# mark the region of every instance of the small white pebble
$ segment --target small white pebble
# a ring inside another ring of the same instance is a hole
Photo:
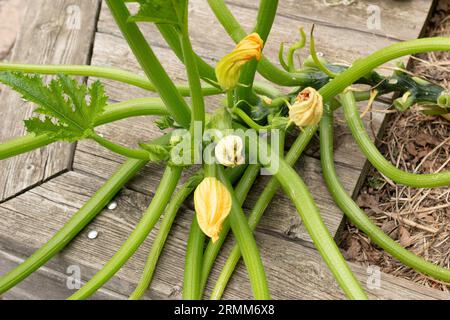
[[[114,202],[109,203],[107,207],[108,210],[114,210],[116,209],[118,205],[117,202],[113,201]]]
[[[96,239],[98,236],[98,231],[94,230],[90,231],[88,234],[88,238],[91,239]]]
[[[325,55],[321,52],[317,52],[317,56],[319,57],[323,57]]]

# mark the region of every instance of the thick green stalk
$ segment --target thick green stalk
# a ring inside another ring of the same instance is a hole
[[[179,209],[186,199],[196,188],[203,178],[203,172],[199,171],[195,175],[191,176],[188,180],[180,189],[172,199],[168,205],[163,219],[159,227],[158,233],[154,241],[141,278],[136,289],[130,297],[130,300],[137,300],[141,298],[150,285],[158,260],[166,241],[175,218]],[[230,180],[234,182],[240,178],[246,166],[240,166],[238,167],[227,170],[226,173]]]
[[[103,125],[115,121],[130,117],[149,115],[158,115],[163,116],[168,114],[167,110],[162,102],[160,98],[139,98],[124,102],[108,105],[105,109],[104,113],[96,119],[95,126]],[[49,135],[45,134],[37,136],[33,134],[28,134],[28,135],[10,140],[0,144],[0,161],[50,144],[56,141]]]
[[[200,135],[202,135],[205,121],[205,109],[203,96],[201,92],[200,76],[195,53],[193,51],[189,36],[188,27],[188,15],[186,11],[185,23],[180,34],[180,40],[184,59],[184,63],[188,76],[191,91],[192,103],[192,117],[191,132],[193,148],[202,143],[201,137],[195,136],[195,127],[196,123],[201,123],[201,129]],[[191,225],[186,252],[184,276],[183,299],[190,300],[197,300],[201,299],[200,290],[200,285],[201,269],[203,257],[203,252],[205,239],[205,235],[200,228],[195,214],[194,216]],[[205,171],[205,175],[209,174],[206,166]]]
[[[417,46],[417,43],[421,44],[423,40],[414,40],[414,43],[407,46],[407,48],[400,51],[398,49],[399,44],[394,45],[386,49],[382,49],[383,52],[389,54],[387,58],[381,59],[379,51],[363,59],[360,63],[362,65],[370,65],[371,70],[376,68],[392,59],[398,58],[404,55],[413,54],[419,52],[427,52],[426,46]],[[258,224],[265,210],[279,188],[279,182],[275,179],[271,179],[258,200],[249,217],[249,224],[253,229]],[[239,247],[235,246],[232,251],[230,256],[226,263],[220,276],[213,294],[213,298],[220,298],[239,260],[240,256]],[[305,129],[301,135],[297,138],[286,156],[287,163],[292,166],[297,160],[316,132],[319,126],[312,126]],[[364,73],[359,74],[351,68],[337,77],[341,78],[347,74],[350,76],[343,82],[339,81],[338,85],[344,87],[351,85],[353,80],[351,79],[357,79],[364,75]],[[333,99],[333,87],[336,80],[333,80],[320,90],[327,100]],[[439,47],[435,48],[429,48],[428,51],[437,50],[448,50],[448,44],[442,44],[442,38],[439,38]],[[367,94],[360,96],[363,101]],[[368,73],[364,69],[363,72]]]
[[[289,166],[294,164],[311,139],[317,129],[317,126],[305,128],[303,133],[294,143],[285,160],[280,159],[280,167],[276,177],[279,181],[296,206],[305,225],[319,251],[323,256],[325,261],[346,293],[350,298],[365,299],[366,297],[359,284],[349,269],[332,238],[321,219],[320,214],[307,188],[294,170]],[[250,226],[255,228],[268,204],[277,191],[279,185],[276,180],[272,179],[266,187],[250,217],[249,222]],[[212,298],[220,298],[223,291],[239,259],[239,255],[238,248],[233,248],[233,255],[227,263],[226,268],[220,277],[213,294]]]
[[[127,101],[113,104],[107,106],[104,111],[95,121],[95,126],[98,126],[127,118],[141,116],[153,115],[156,116],[165,116],[169,115],[168,111],[160,98],[139,98]]]
[[[278,0],[261,0],[259,5],[259,9],[255,29],[252,31],[258,33],[265,45],[271,29],[276,15],[278,4]],[[251,61],[246,64],[243,68],[241,74],[239,82],[244,85],[237,87],[237,100],[251,101],[252,93],[252,88],[258,63],[257,61]]]
[[[178,212],[181,206],[189,195],[194,191],[197,186],[201,181],[203,176],[203,172],[198,172],[198,173],[189,178],[187,182],[185,183],[171,200],[167,207],[164,217],[159,227],[158,233],[154,241],[140,280],[134,292],[130,297],[130,300],[137,300],[141,298],[151,283],[156,266],[163,249],[173,223]]]
[[[190,111],[188,106],[176,88],[142,34],[136,23],[129,21],[130,14],[125,4],[122,1],[108,0],[106,2],[116,22],[145,73],[160,95],[169,112],[178,123],[185,128],[189,128],[190,124]]]
[[[376,226],[366,214],[359,207],[347,193],[340,181],[335,168],[333,156],[333,117],[331,112],[326,112],[321,122],[320,129],[320,140],[321,160],[324,178],[330,192],[336,203],[351,221],[359,229],[366,233],[372,241],[401,262],[410,267],[418,271],[428,275],[436,279],[450,283],[450,270],[438,266],[426,261],[407,250],[383,232],[380,228]]]
[[[393,44],[382,49],[364,58],[356,60],[349,69],[339,74],[331,81],[319,90],[325,101],[326,103],[332,98],[341,93],[342,91],[365,75],[369,74],[373,70],[390,61],[408,55],[434,51],[450,51],[450,37],[435,37],[431,38],[417,39]]]
[[[203,293],[210,273],[217,256],[227,236],[230,229],[230,225],[228,220],[223,225],[221,233],[218,240],[214,243],[210,241],[205,251],[204,256],[203,272],[202,276],[201,291]],[[262,167],[259,165],[249,165],[241,179],[235,188],[235,192],[241,206],[242,206],[250,190],[259,174]],[[285,131],[280,131],[278,139],[279,153],[280,157],[284,156]],[[222,295],[216,296],[213,294],[211,297],[212,300],[219,300]],[[256,229],[249,224],[251,230]],[[223,288],[222,293],[226,286],[226,282]],[[240,249],[236,244],[235,248]],[[240,250],[239,252],[239,258],[240,256]]]
[[[169,46],[174,52],[177,56],[180,61],[184,62],[183,50],[180,41],[177,30],[174,26],[167,24],[156,24],[159,31]],[[217,81],[215,74],[214,68],[208,64],[201,58],[197,55],[195,55],[199,72],[202,78],[208,79],[210,80]]]
[[[202,298],[201,289],[201,280],[203,260],[203,255],[205,240],[205,236],[198,223],[197,214],[194,214],[192,221],[189,236],[187,243],[187,248],[185,262],[184,278],[183,295],[183,299],[188,300],[199,300]],[[215,165],[210,165],[204,164],[204,177],[216,177]]]
[[[38,65],[28,64],[6,63],[0,63],[0,71],[5,71],[31,73],[38,74],[53,75],[62,73],[68,75],[89,77],[93,77],[112,80],[124,83],[150,91],[154,92],[157,90],[155,87],[147,78],[128,71],[114,68],[80,65]],[[208,85],[202,88],[203,95],[215,95],[223,92],[219,89]],[[190,96],[190,87],[178,85],[176,87],[182,96]]]
[[[288,86],[298,86],[310,79],[306,73],[290,73],[278,68],[274,65],[263,55],[257,67],[258,72],[265,78],[270,81],[279,85]],[[237,43],[245,37],[246,33],[239,23],[228,8],[223,0],[208,0],[208,3],[216,17],[233,40]]]
[[[150,158],[149,152],[142,149],[133,149],[122,146],[112,142],[109,140],[104,138],[97,134],[93,131],[89,134],[89,138],[95,141],[102,146],[120,155],[130,158],[144,160],[149,160]]]
[[[192,119],[191,130],[194,126],[195,122],[201,122],[203,131],[205,119],[205,107],[204,98],[201,89],[201,83],[199,69],[198,69],[196,56],[193,50],[189,36],[187,19],[187,12],[186,14],[186,24],[183,29],[180,33],[180,40],[182,47],[183,56],[190,87],[191,96],[192,104]]]
[[[196,215],[193,215],[189,236],[187,243],[184,274],[183,295],[183,300],[201,300],[200,288],[201,270],[203,259],[203,254],[205,235],[200,228]]]
[[[15,138],[0,144],[0,160],[3,160],[43,147],[57,141],[57,139],[52,138],[51,135],[45,134],[37,136],[33,134],[29,134],[23,137]]]
[[[307,187],[292,167],[283,159],[277,156],[277,160],[279,163],[278,170],[273,173],[285,192],[291,199],[295,206],[301,218],[317,249],[326,263],[346,295],[351,299],[367,299],[366,295],[344,259],[321,217],[318,209]]]
[[[446,171],[441,173],[421,174],[410,173],[399,169],[386,160],[372,141],[365,128],[360,116],[353,93],[349,91],[342,94],[341,97],[341,102],[343,106],[346,120],[348,125],[355,140],[363,153],[375,168],[377,168],[381,173],[397,183],[413,187],[422,188],[429,188],[450,185],[450,171]]]
[[[203,258],[203,263],[201,280],[200,291],[202,295],[210,273],[215,260],[220,251],[221,248],[230,230],[230,222],[227,218],[222,225],[222,230],[219,236],[219,239],[215,242],[209,241],[204,253]],[[261,167],[258,165],[249,165],[246,170],[244,174],[235,188],[235,193],[238,200],[238,204],[242,206],[254,182],[258,176],[260,172]]]
[[[181,61],[184,62],[184,58],[177,31],[173,26],[166,24],[157,24],[158,29],[165,40],[170,47]],[[215,74],[215,69],[207,63],[200,57],[196,55],[197,64],[201,78],[207,81],[218,82]],[[273,98],[280,96],[281,94],[277,89],[266,83],[255,81],[253,84],[253,88],[256,94],[264,95],[268,97]]]
[[[226,187],[230,193],[232,198],[232,206],[230,214],[228,218],[237,243],[241,249],[245,265],[246,265],[252,288],[255,299],[260,300],[265,300],[270,299],[270,295],[264,268],[255,239],[248,225],[246,217],[237,198],[233,188],[229,180],[225,175],[222,167],[217,165],[217,177]]]
[[[103,267],[96,275],[79,290],[70,297],[69,300],[76,300],[85,299],[89,297],[111,278],[129,259],[139,247],[149,234],[160,217],[175,189],[182,172],[182,168],[178,167],[174,167],[169,165],[166,169],[149,207],[143,215],[141,220],[138,224],[135,229],[117,252]]]
[[[49,241],[13,270],[0,277],[0,294],[8,290],[20,282],[43,265],[64,248],[91,220],[97,216],[101,211],[113,198],[117,193],[146,163],[146,161],[138,160],[127,160],[108,180],[67,222]]]

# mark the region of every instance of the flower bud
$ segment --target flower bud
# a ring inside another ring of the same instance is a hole
[[[194,194],[194,201],[197,218],[198,223],[201,229],[207,236],[211,238],[213,242],[217,241],[224,221],[230,213],[232,205],[232,198],[227,188],[217,179],[213,177],[206,177],[198,186]]]
[[[290,121],[295,123],[299,127],[303,127],[318,124],[322,118],[323,112],[323,101],[322,97],[319,92],[313,88],[309,87],[301,91],[297,97],[295,103],[290,107],[289,116]]]
[[[222,89],[226,91],[234,89],[238,83],[242,66],[247,62],[253,59],[260,60],[263,46],[263,41],[257,33],[252,33],[239,42],[233,51],[220,60],[215,69],[217,80]]]
[[[242,154],[243,148],[243,142],[240,136],[232,135],[228,135],[219,141],[215,148],[215,156],[218,162],[223,165],[227,167],[234,167],[240,165],[244,163],[244,159]]]

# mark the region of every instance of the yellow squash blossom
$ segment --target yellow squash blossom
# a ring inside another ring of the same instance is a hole
[[[233,51],[221,59],[217,65],[215,70],[218,83],[219,83],[223,90],[227,91],[235,88],[239,80],[241,69],[245,63],[253,59],[260,60],[263,46],[263,41],[257,33],[252,33],[239,42]]]
[[[232,201],[231,196],[227,188],[217,179],[213,177],[207,177],[198,186],[194,194],[194,201],[198,224],[203,232],[212,239],[213,242],[217,241],[224,221],[230,213],[232,205]]]
[[[244,163],[243,150],[244,145],[241,137],[234,135],[228,135],[219,141],[215,148],[215,156],[218,162],[223,165],[227,167],[235,167]]]
[[[289,117],[290,121],[295,123],[299,127],[303,127],[318,124],[322,118],[323,112],[323,101],[322,97],[319,92],[313,88],[309,87],[301,91],[297,97],[295,103],[290,107],[289,113]]]

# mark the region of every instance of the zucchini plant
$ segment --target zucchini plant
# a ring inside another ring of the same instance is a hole
[[[83,139],[90,139],[128,159],[63,227],[46,243],[20,265],[0,277],[0,295],[15,286],[61,251],[105,206],[136,173],[149,162],[165,163],[166,168],[153,198],[134,231],[102,269],[68,299],[86,299],[107,282],[131,257],[150,233],[159,219],[163,217],[140,281],[129,299],[140,299],[149,286],[172,225],[181,206],[190,195],[194,194],[195,211],[186,248],[183,299],[201,299],[211,270],[230,230],[236,241],[211,295],[212,300],[221,298],[239,260],[243,257],[255,299],[271,299],[262,259],[253,232],[279,187],[290,197],[317,249],[347,297],[351,299],[367,299],[367,295],[347,264],[322,219],[318,208],[306,185],[293,167],[320,126],[321,160],[324,178],[334,200],[351,221],[381,247],[407,266],[441,281],[450,282],[450,270],[431,264],[402,247],[379,229],[365,214],[345,191],[334,168],[333,149],[333,111],[343,106],[347,123],[356,142],[369,161],[383,174],[397,183],[419,188],[450,185],[450,172],[420,175],[401,171],[384,159],[369,137],[363,125],[356,105],[357,101],[372,101],[383,94],[396,93],[399,97],[392,104],[402,112],[416,103],[425,104],[424,113],[447,116],[450,112],[450,94],[441,87],[413,76],[400,67],[390,76],[380,75],[375,69],[386,63],[403,56],[425,52],[450,50],[450,38],[429,38],[396,43],[358,60],[348,67],[330,63],[316,54],[313,32],[310,39],[310,57],[297,67],[292,56],[306,45],[306,33],[301,29],[301,39],[290,48],[286,57],[281,44],[279,57],[282,69],[273,64],[262,52],[276,15],[278,0],[261,0],[255,26],[250,35],[246,33],[222,0],[208,0],[209,5],[220,23],[236,43],[236,47],[213,67],[208,64],[193,51],[189,34],[188,0],[105,0],[112,15],[145,74],[140,76],[122,70],[90,66],[38,65],[0,63],[0,82],[22,94],[23,98],[36,104],[35,116],[24,121],[29,135],[0,144],[0,159],[7,159],[58,141],[74,142]],[[134,149],[124,147],[97,134],[95,127],[126,118],[153,114],[160,117],[156,124],[162,129],[172,129],[153,141],[142,142]],[[169,77],[139,28],[137,22],[153,23],[187,69],[188,86],[176,85]],[[158,94],[159,98],[141,98],[109,105],[103,85],[98,81],[89,86],[77,82],[70,76],[89,76],[123,82]],[[263,171],[273,176],[260,195],[248,218],[243,214],[242,206],[256,179]],[[204,98],[208,95],[224,95],[223,105],[218,105],[212,113],[206,113]],[[200,164],[200,168],[176,191],[182,173],[186,168]],[[286,133],[299,135],[285,155],[284,147]],[[139,9],[136,14],[130,14],[128,2],[137,2]],[[291,88],[290,94],[282,94],[273,84]],[[41,75],[55,75],[54,79],[45,84]],[[353,90],[353,84],[365,85],[366,91]],[[257,72],[267,80],[262,83],[254,80]]]

